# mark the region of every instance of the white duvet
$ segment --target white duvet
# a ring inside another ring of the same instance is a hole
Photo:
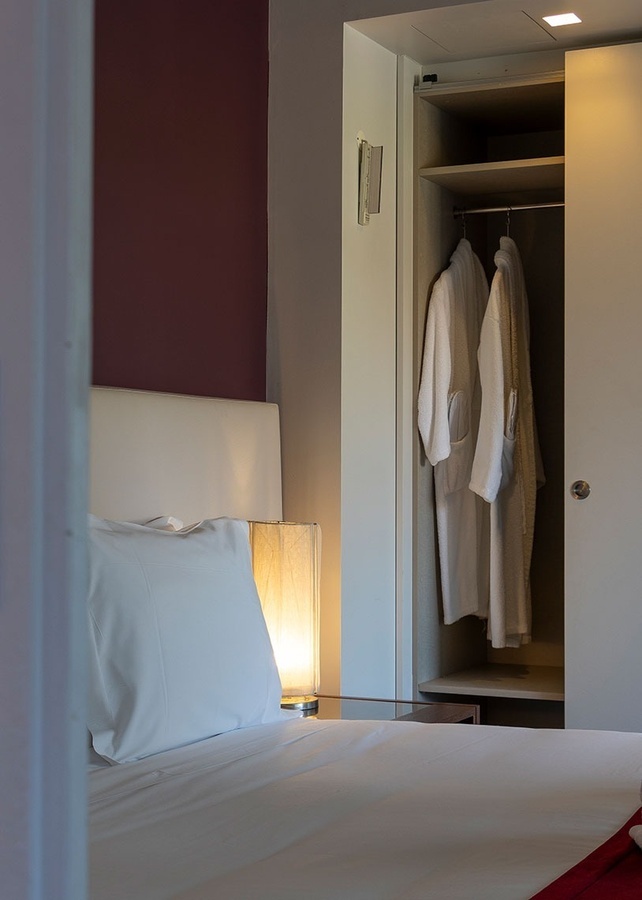
[[[642,771],[642,734],[518,729],[487,726],[298,719],[245,729],[135,762],[90,773],[91,900],[340,900],[495,900],[528,898],[585,856],[622,825],[638,806]]]

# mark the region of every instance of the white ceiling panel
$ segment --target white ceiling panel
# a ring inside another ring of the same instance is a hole
[[[477,9],[473,12],[465,7],[456,7],[438,16],[423,16],[420,24],[414,21],[413,26],[427,37],[451,54],[462,55],[476,54],[481,44],[487,53],[498,54],[509,51],[517,43],[523,47],[543,49],[554,43],[554,38],[532,18],[520,9],[506,9],[502,14],[500,28],[496,16]]]
[[[642,0],[487,0],[482,2],[353,22],[354,27],[395,53],[408,56],[423,65],[549,49],[565,49],[631,40],[642,40]],[[574,11],[582,20],[581,24],[552,28],[543,21],[543,16],[557,14]]]

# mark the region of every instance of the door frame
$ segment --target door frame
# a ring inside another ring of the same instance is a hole
[[[2,205],[0,340],[0,625],[0,707],[2,754],[0,773],[0,867],[5,895],[40,900],[56,897],[78,900],[86,896],[86,788],[87,738],[85,708],[86,623],[85,619],[86,447],[90,344],[93,55],[93,2],[80,0],[9,0],[3,6],[0,32],[1,108],[5,126],[0,174]]]

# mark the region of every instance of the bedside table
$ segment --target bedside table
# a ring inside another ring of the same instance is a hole
[[[318,710],[310,710],[311,715],[319,719],[403,720],[427,723],[465,723],[480,724],[480,706],[475,704],[402,701],[327,695],[318,695],[319,701]]]

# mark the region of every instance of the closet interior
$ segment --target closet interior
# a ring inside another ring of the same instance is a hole
[[[481,703],[486,723],[563,727],[564,721],[564,551],[564,461],[564,73],[556,72],[483,81],[419,84],[415,89],[414,140],[417,178],[415,196],[415,277],[417,320],[421,331],[432,286],[445,267],[459,239],[465,235],[484,265],[490,284],[495,270],[493,259],[502,235],[509,233],[521,252],[529,301],[531,330],[530,347],[534,406],[546,481],[538,491],[531,579],[532,601],[532,642],[515,649],[491,649],[482,620],[469,616],[452,625],[444,625],[440,608],[420,611],[418,626],[428,637],[420,652],[419,669],[430,675],[419,683],[419,691],[427,699],[461,699]],[[417,553],[420,571],[422,555],[437,554],[431,510],[431,467],[422,457],[417,502]],[[420,354],[422,335],[417,334],[417,350]]]

